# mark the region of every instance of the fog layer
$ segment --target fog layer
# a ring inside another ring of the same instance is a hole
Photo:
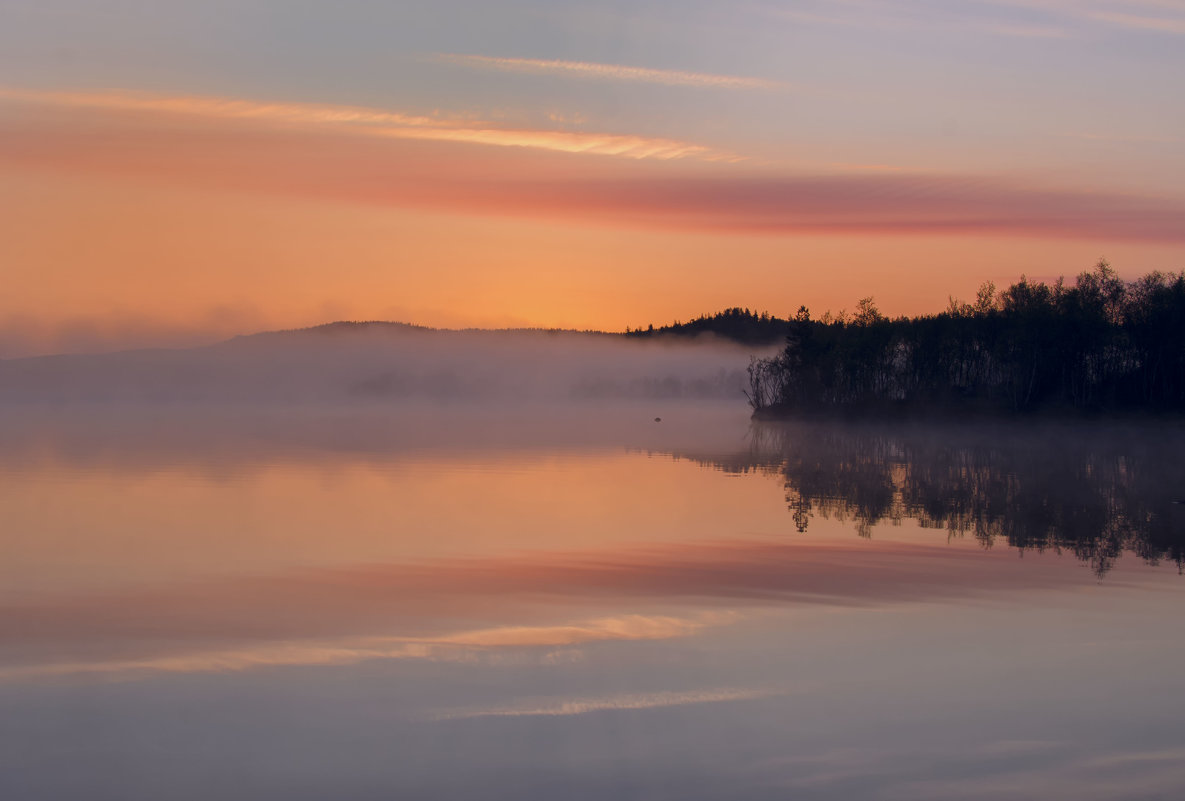
[[[311,329],[239,337],[210,347],[0,360],[0,403],[76,402],[187,403],[222,402],[381,402],[416,399],[443,402],[509,403],[634,398],[734,399],[742,405],[745,371],[753,349],[714,341],[635,342],[614,335],[532,331],[440,331],[387,323],[338,323]]]

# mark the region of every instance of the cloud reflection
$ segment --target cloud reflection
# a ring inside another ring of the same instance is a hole
[[[774,690],[725,688],[721,689],[684,692],[664,692],[616,695],[607,697],[540,700],[527,700],[516,705],[445,710],[437,714],[436,720],[448,720],[488,717],[572,716],[602,711],[639,710],[678,706],[693,705],[765,698],[783,694]]]
[[[418,660],[470,663],[499,661],[498,650],[566,646],[605,640],[659,640],[692,635],[707,625],[724,621],[725,616],[704,614],[696,618],[632,615],[599,619],[554,626],[506,626],[444,634],[431,638],[365,637],[320,641],[284,641],[231,649],[200,651],[169,656],[91,661],[55,662],[0,668],[0,682],[68,676],[99,676],[112,679],[127,679],[155,673],[185,673],[230,672],[269,667],[302,666],[341,666],[369,660]],[[535,656],[537,662],[554,662],[575,658],[577,653],[551,650]]]
[[[754,541],[638,547],[626,552],[542,553],[499,559],[449,559],[416,565],[371,566],[164,586],[120,593],[86,595],[0,606],[0,648],[10,665],[4,675],[10,678],[50,675],[236,670],[265,666],[348,663],[377,658],[470,659],[481,650],[565,646],[606,640],[651,640],[694,635],[706,626],[735,622],[748,610],[797,604],[866,605],[963,598],[969,595],[1077,586],[1092,580],[1087,573],[1059,570],[1051,562],[957,548],[876,543],[833,545]],[[458,630],[457,620],[486,621],[486,625]]]

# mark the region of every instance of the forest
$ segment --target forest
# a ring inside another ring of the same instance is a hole
[[[771,358],[751,360],[746,395],[757,418],[819,413],[888,414],[1082,412],[1177,412],[1185,410],[1185,273],[1152,273],[1126,283],[1105,260],[1091,270],[1080,274],[1072,284],[1061,278],[1053,284],[1023,278],[1000,292],[990,282],[982,286],[972,304],[951,300],[948,310],[938,314],[890,319],[880,313],[871,298],[861,299],[855,312],[813,319],[804,306],[786,326],[786,348]]]

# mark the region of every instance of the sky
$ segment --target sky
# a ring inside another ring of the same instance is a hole
[[[984,282],[1075,275],[1106,257],[1123,277],[1185,269],[1185,0],[788,0],[784,2],[294,2],[290,0],[3,0],[0,20],[0,357],[70,351],[198,344],[261,329],[301,327],[339,319],[387,319],[445,327],[553,327],[616,330],[743,306],[786,316],[805,304],[817,315],[872,295],[884,313],[936,312]]]

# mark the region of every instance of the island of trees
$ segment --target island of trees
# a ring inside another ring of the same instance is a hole
[[[1185,274],[1152,273],[1125,283],[1107,262],[1102,261],[1071,283],[1061,279],[1052,284],[1024,279],[999,292],[990,282],[981,287],[973,304],[952,300],[947,311],[933,315],[888,319],[877,310],[872,298],[861,299],[855,312],[813,319],[804,306],[792,320],[765,324],[785,324],[785,348],[772,358],[754,359],[749,367],[747,396],[757,418],[820,413],[885,413],[1082,411],[1185,412]]]

